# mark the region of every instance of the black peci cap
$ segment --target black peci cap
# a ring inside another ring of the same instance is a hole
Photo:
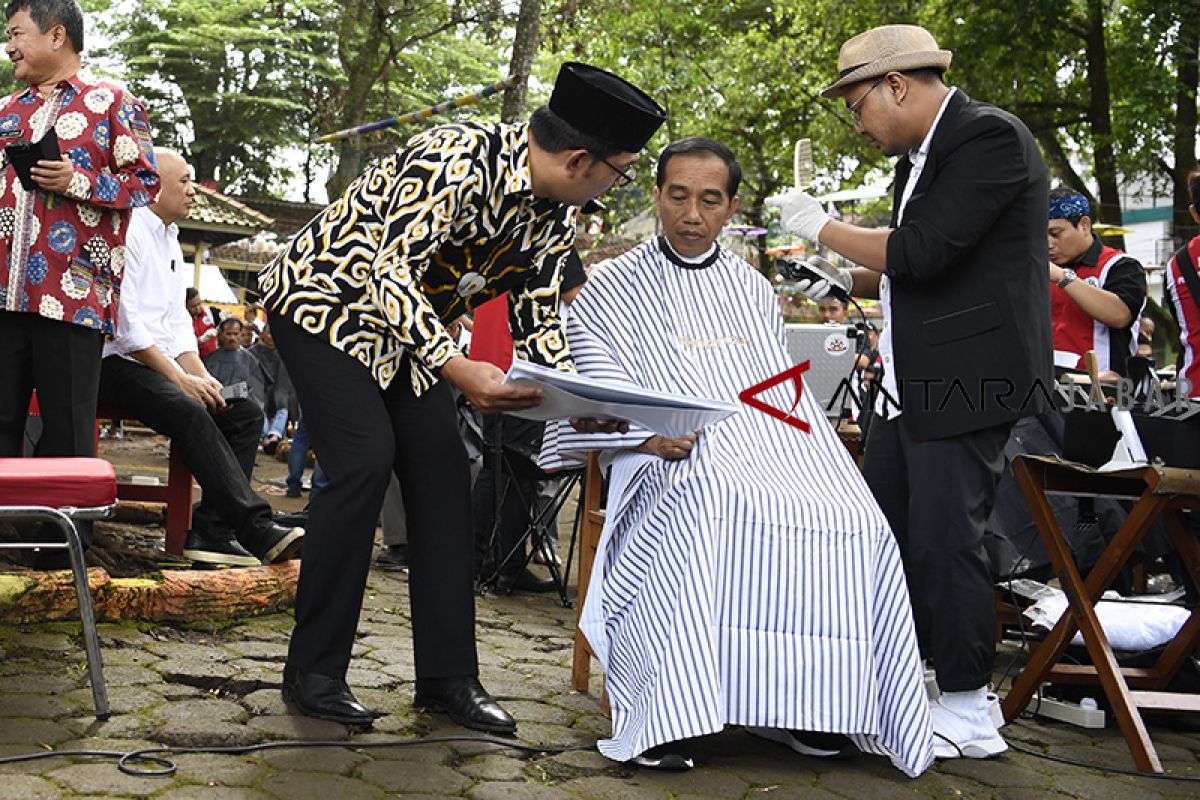
[[[564,62],[560,68],[549,103],[549,108],[553,113],[578,130],[619,148],[624,152],[639,152],[667,118],[666,112],[653,100],[641,90],[614,74],[599,68],[578,62]]]

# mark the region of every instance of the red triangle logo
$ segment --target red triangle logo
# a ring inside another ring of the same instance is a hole
[[[739,399],[747,405],[806,433],[812,431],[809,423],[792,416],[801,399],[803,388],[802,374],[809,369],[811,362],[807,360],[795,366],[746,389],[739,394]],[[790,409],[785,412],[766,403],[757,397],[766,391],[791,379],[795,387],[794,401]]]

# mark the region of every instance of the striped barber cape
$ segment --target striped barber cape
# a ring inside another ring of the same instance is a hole
[[[932,763],[931,729],[918,649],[898,546],[858,470],[810,394],[804,391],[793,414],[811,425],[807,433],[747,406],[701,433],[689,458],[672,462],[633,451],[651,432],[634,428],[627,434],[581,435],[564,423],[549,423],[541,460],[545,466],[590,449],[610,450],[612,465],[607,520],[580,622],[605,670],[612,709],[613,735],[597,745],[604,755],[623,762],[658,744],[718,732],[728,723],[847,734],[862,751],[889,757],[906,775],[917,776]],[[720,249],[698,264],[689,264],[653,240],[598,268],[570,310],[567,339],[580,373],[655,389],[737,403],[739,393],[790,367],[781,313],[769,283],[746,262]],[[790,380],[760,395],[773,407],[787,411],[797,400]]]

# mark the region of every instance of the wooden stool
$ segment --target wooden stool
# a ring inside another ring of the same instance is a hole
[[[589,689],[590,659],[596,655],[579,627],[594,562],[605,520],[605,511],[601,509],[602,491],[602,473],[599,463],[599,452],[593,452],[589,456],[583,482],[580,557],[578,572],[577,620],[572,661],[572,686],[574,690],[587,693]],[[602,692],[601,700],[606,714],[609,710],[606,693]]]
[[[1166,686],[1200,642],[1200,608],[1195,609],[1152,668],[1119,668],[1094,606],[1134,552],[1155,520],[1165,515],[1170,535],[1193,580],[1200,584],[1200,544],[1189,530],[1182,509],[1200,510],[1200,472],[1161,466],[1148,466],[1106,473],[1045,457],[1021,455],[1014,459],[1013,470],[1069,604],[1053,630],[1037,648],[1002,705],[1006,721],[1019,715],[1043,682],[1101,684],[1139,771],[1151,772],[1163,771],[1139,710],[1200,712],[1200,695],[1165,692]],[[1085,580],[1081,576],[1045,496],[1050,493],[1135,499],[1130,514]],[[1094,666],[1069,665],[1057,663],[1076,630],[1080,630]]]
[[[123,482],[117,484],[117,495],[120,500],[161,503],[166,505],[166,536],[165,549],[168,554],[182,556],[187,533],[191,526],[193,503],[193,477],[179,450],[172,440],[169,450],[168,475],[166,485],[147,485]],[[129,416],[118,409],[110,407],[99,407],[97,411],[97,419],[108,419],[114,421],[137,421],[136,417]]]
[[[54,524],[63,532],[64,540],[60,542],[0,542],[0,549],[66,549],[72,570],[80,613],[96,718],[109,718],[109,707],[93,606],[89,588],[82,545],[74,520],[94,520],[109,517],[116,502],[116,477],[112,465],[105,460],[94,458],[0,458],[0,518],[38,520]]]

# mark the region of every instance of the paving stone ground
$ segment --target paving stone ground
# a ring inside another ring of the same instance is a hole
[[[337,747],[271,749],[244,755],[190,754],[172,756],[179,771],[169,779],[124,776],[110,760],[60,758],[0,766],[0,799],[127,797],[303,800],[307,798],[466,797],[475,800],[576,798],[625,800],[683,798],[886,798],[897,797],[1143,799],[1200,797],[1200,785],[1112,775],[1048,761],[1015,750],[992,762],[942,761],[916,781],[907,779],[881,759],[860,755],[830,760],[805,758],[732,728],[697,744],[698,769],[682,774],[654,773],[605,760],[591,746],[608,727],[597,698],[601,679],[594,676],[590,695],[570,692],[569,671],[574,614],[547,596],[484,597],[479,600],[479,644],[485,682],[519,719],[518,745],[581,747],[561,754],[531,754],[464,741],[412,746],[377,746],[392,740],[473,735],[440,716],[414,713],[406,579],[402,576],[372,572],[350,681],[363,701],[388,713],[369,734],[288,714],[279,697],[279,676],[292,620],[284,614],[205,625],[102,624],[100,628],[114,715],[106,722],[94,720],[77,624],[60,623],[0,628],[0,757],[51,749],[125,751],[157,745],[222,747],[295,741],[335,741]],[[1005,729],[1010,741],[1027,748],[1116,767],[1133,768],[1117,730],[1087,731],[1052,722],[1021,720]],[[1172,774],[1200,776],[1200,735],[1151,727],[1161,757]],[[1003,665],[1017,649],[1006,644],[999,660]]]
[[[57,750],[127,751],[156,746],[196,747],[329,741],[334,747],[267,749],[247,754],[181,754],[170,756],[179,769],[172,777],[138,777],[122,774],[111,759],[57,757],[0,766],[0,799],[147,798],[166,800],[334,800],[465,797],[474,800],[661,800],[703,797],[828,800],[839,798],[947,798],[1129,800],[1200,797],[1200,784],[1110,774],[1046,760],[1014,749],[993,762],[941,761],[918,779],[910,781],[881,758],[858,755],[829,760],[806,758],[733,728],[697,743],[698,768],[688,773],[656,773],[605,760],[592,745],[608,728],[598,698],[602,680],[594,671],[590,694],[570,691],[570,660],[575,611],[562,608],[553,596],[482,597],[478,604],[478,636],[483,681],[520,720],[516,744],[575,748],[566,752],[533,754],[465,740],[419,745],[387,744],[422,738],[473,736],[441,716],[412,712],[412,661],[406,577],[372,570],[349,680],[364,703],[388,713],[371,732],[352,732],[340,725],[290,715],[279,697],[279,681],[292,619],[286,614],[187,626],[132,623],[99,626],[114,716],[105,722],[95,721],[77,623],[0,626],[0,757]],[[1011,743],[1026,749],[1124,769],[1134,767],[1118,730],[1087,731],[1056,722],[1020,720],[1004,729]],[[1200,734],[1150,726],[1164,765],[1171,774],[1200,777]],[[1006,643],[997,662],[1004,668],[1019,650]]]

